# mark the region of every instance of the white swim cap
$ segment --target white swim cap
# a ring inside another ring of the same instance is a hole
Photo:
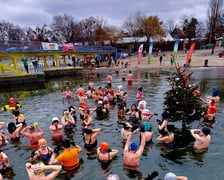
[[[175,174],[170,172],[171,173],[167,173],[164,178],[164,180],[177,180],[177,176]]]
[[[146,101],[142,101],[144,100],[140,101],[137,108],[140,110],[141,109],[143,109],[139,107],[143,106],[141,107],[143,107],[144,110],[146,107],[146,103],[147,105]]]

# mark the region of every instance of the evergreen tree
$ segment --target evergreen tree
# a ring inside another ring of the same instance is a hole
[[[175,64],[176,68],[176,72],[173,72],[169,78],[168,77],[168,82],[171,88],[171,89],[166,92],[166,95],[164,105],[165,110],[169,112],[171,122],[172,121],[181,121],[182,119],[183,128],[185,128],[185,124],[188,123],[192,122],[194,120],[198,120],[201,118],[201,114],[204,110],[201,103],[200,96],[200,92],[198,89],[198,85],[191,85],[190,82],[190,78],[192,74],[189,70],[189,68],[184,66],[183,70],[179,65]]]

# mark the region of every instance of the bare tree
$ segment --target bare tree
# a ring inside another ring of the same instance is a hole
[[[21,41],[25,39],[25,35],[24,31],[21,27],[8,22],[3,21],[1,22],[0,23],[0,38],[2,42],[13,41]]]
[[[164,25],[164,30],[166,33],[170,33],[171,34],[177,26],[173,20],[168,20]]]
[[[59,41],[57,42],[66,43],[74,43],[75,37],[74,37],[76,33],[75,32],[77,27],[78,27],[74,21],[72,16],[71,16],[64,14],[63,16],[61,15],[55,16],[53,17],[53,21],[51,25],[52,29],[54,33],[55,38]]]
[[[216,29],[218,26],[222,25],[222,17],[223,13],[222,10],[223,0],[210,0],[209,3],[209,5],[207,13],[207,18],[208,16],[207,23],[207,27],[209,31],[208,33],[210,37],[209,38],[209,42],[211,42],[211,37],[214,37]]]

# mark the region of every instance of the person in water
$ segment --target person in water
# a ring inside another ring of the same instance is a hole
[[[9,168],[9,162],[8,157],[5,153],[1,152],[0,153],[0,174],[3,175],[8,172]]]
[[[66,91],[61,94],[64,95],[65,95],[67,99],[71,99],[72,98],[74,94],[69,88],[70,87],[66,87]]]
[[[133,132],[132,131],[128,137],[126,144],[125,144],[123,156],[124,164],[128,167],[132,169],[134,168],[135,169],[139,166],[139,162],[143,152],[145,144],[145,133],[143,132],[141,132],[141,143],[139,148],[137,144],[137,143],[133,141],[132,143],[131,141],[133,134]]]
[[[25,168],[26,166],[26,170],[28,174],[30,180],[51,180],[56,179],[54,178],[58,175],[62,168],[62,166],[58,165],[45,165],[42,163],[33,164],[33,165],[30,163],[26,163]],[[47,171],[52,170],[52,172],[47,174],[46,176],[44,172],[45,171],[46,171],[47,169]]]
[[[59,123],[59,119],[57,117],[53,117],[52,120],[52,125],[49,126],[52,137],[52,141],[62,141],[63,137],[62,130],[63,126],[60,124]]]
[[[200,130],[201,129],[194,129],[190,130],[191,134],[195,139],[194,148],[196,152],[201,152],[208,148],[211,138],[210,133],[210,129],[208,127],[204,127]]]
[[[105,142],[103,142],[99,145],[101,146],[97,148],[97,152],[99,161],[101,161],[103,163],[107,163],[111,161],[113,157],[117,155],[118,154],[118,150],[116,149],[109,149],[109,145]]]
[[[5,144],[9,144],[9,143],[6,136],[1,132],[0,133],[0,146],[4,145]]]
[[[88,126],[83,129],[84,133],[84,137],[85,147],[90,149],[96,147],[97,145],[97,140],[96,138],[99,134],[101,130],[100,128],[94,129],[92,127]]]
[[[82,150],[83,149],[79,146],[75,144],[70,142],[69,140],[65,139],[63,139],[62,144],[63,152],[61,153],[56,157],[56,153],[58,153],[60,149],[57,146],[54,150],[54,154],[53,152],[50,162],[50,164],[54,164],[61,163],[62,166],[64,170],[73,170],[79,167],[79,160],[78,155]],[[71,148],[71,146],[72,145],[75,147]]]
[[[63,115],[61,119],[62,124],[65,130],[69,130],[70,131],[74,128],[75,122],[74,117],[73,119],[73,115],[72,117],[68,110],[64,110]]]
[[[21,130],[21,134],[29,139],[31,148],[35,148],[39,147],[39,139],[42,139],[44,135],[44,133],[40,128],[38,125],[37,126],[34,127],[34,126],[28,126]],[[29,133],[27,132],[28,128],[30,132]],[[40,132],[36,132],[36,130],[37,129]],[[35,128],[36,127],[36,128],[35,130]]]
[[[129,70],[129,72],[127,76],[128,82],[128,84],[132,84],[133,79],[133,75],[131,70]]]
[[[15,125],[15,124],[14,122],[10,122],[8,125],[7,129],[8,135],[12,141],[17,142],[15,141],[19,141],[20,137],[20,132],[22,129],[23,125],[21,124]]]
[[[149,122],[144,122],[141,127],[142,128],[143,128],[145,129],[140,131],[142,132],[146,132],[144,133],[145,135],[145,144],[148,145],[152,143],[153,131],[151,131],[151,127]]]
[[[165,112],[163,112],[161,116],[162,116],[162,122],[159,122],[158,128],[160,132],[163,128],[164,129],[167,128],[168,122],[169,114],[166,110]]]
[[[71,106],[68,108],[69,112],[74,119],[75,121],[75,124],[77,119],[76,112],[76,107],[75,106]]]
[[[39,140],[39,149],[32,152],[30,160],[31,162],[37,159],[45,164],[48,164],[50,160],[51,156],[53,152],[53,149],[51,147],[47,146],[47,141],[43,138]]]
[[[21,111],[17,110],[14,110],[15,111],[12,111],[13,116],[14,114],[14,120],[16,124],[16,125],[21,124],[24,126],[26,125],[25,118],[23,114],[19,112]]]
[[[174,140],[174,133],[167,129],[169,128],[167,127],[165,128],[160,131],[161,135],[157,138],[157,141],[162,142],[166,144],[171,144]]]
[[[128,115],[129,115],[129,120],[135,123],[137,123],[137,122],[139,118],[139,113],[136,105],[134,104],[132,104],[131,108],[132,109],[125,114]]]
[[[95,109],[97,108],[91,109],[90,110],[87,106],[87,108],[84,108],[84,118],[81,122],[82,125],[85,126],[89,126],[92,122],[93,121],[92,117],[92,113],[97,110]]]
[[[125,79],[127,75],[125,70],[123,70],[121,75],[122,79],[122,81],[125,81]]]
[[[75,95],[76,93],[78,96],[79,92],[83,92],[84,95],[84,89],[82,84],[80,84],[80,87],[75,91]]]
[[[113,77],[112,79],[112,75],[113,74],[109,73],[106,78],[108,88],[111,88],[112,86],[112,81]]]
[[[215,89],[217,90],[214,90],[212,96],[209,96],[207,99],[208,102],[212,102],[213,99],[214,102],[214,106],[218,107],[217,106],[220,100],[219,94],[219,90]]]
[[[17,109],[18,108],[18,104],[13,97],[10,97],[9,102],[9,107],[15,107]]]
[[[137,133],[138,129],[138,124],[137,126],[135,125],[133,126],[127,122],[126,122],[124,123],[123,124],[123,128],[121,130],[121,134],[122,142],[125,143],[126,143],[127,140],[129,135],[131,134],[130,130],[131,128],[134,134]]]

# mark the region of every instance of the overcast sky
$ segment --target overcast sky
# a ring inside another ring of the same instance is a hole
[[[182,15],[194,15],[198,20],[206,22],[205,21],[207,17],[208,0],[0,0],[1,4],[0,17],[0,21],[4,20],[23,27],[27,27],[29,26],[36,27],[37,25],[41,26],[44,24],[50,25],[52,21],[52,17],[56,15],[61,15],[65,14],[72,15],[76,21],[79,21],[87,18],[91,16],[96,17],[102,17],[107,20],[107,24],[112,25],[121,26],[124,20],[134,12],[140,11],[146,14],[147,16],[156,15],[165,22],[168,20],[172,20],[176,21],[180,20]]]

